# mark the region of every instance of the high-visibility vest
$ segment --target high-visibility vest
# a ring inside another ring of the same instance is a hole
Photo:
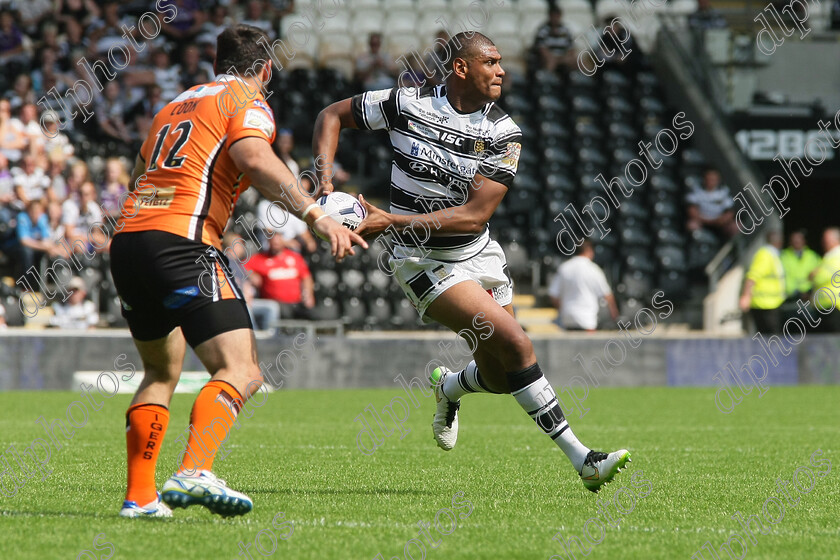
[[[802,250],[801,256],[794,250],[790,248],[783,250],[780,257],[782,262],[785,274],[785,281],[788,295],[796,292],[805,293],[810,291],[812,287],[812,282],[809,278],[810,273],[820,265],[821,261],[821,257],[814,251],[807,247]]]
[[[776,309],[782,304],[786,297],[784,271],[779,255],[779,251],[773,246],[764,246],[758,250],[754,257],[746,276],[746,278],[755,282],[752,292],[751,307],[757,309]]]
[[[823,310],[829,310],[839,303],[837,298],[840,293],[840,273],[835,277],[834,275],[840,271],[840,247],[836,247],[824,255],[820,267],[815,275],[813,283],[815,296],[815,304],[820,306]]]

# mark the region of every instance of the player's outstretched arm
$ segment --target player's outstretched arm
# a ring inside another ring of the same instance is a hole
[[[316,198],[324,194],[332,193],[334,189],[331,181],[333,174],[333,164],[341,128],[358,128],[352,113],[352,98],[348,98],[330,105],[319,113],[314,126],[312,146],[314,158],[321,158],[321,163],[318,170],[318,188],[314,194]]]
[[[378,235],[391,226],[402,232],[402,228],[419,226],[424,229],[429,229],[433,235],[442,233],[477,234],[481,233],[508,190],[506,186],[476,173],[466,200],[463,204],[429,213],[413,215],[401,215],[389,213],[370,205],[360,194],[359,198],[367,211],[367,215],[355,232],[367,238]]]
[[[266,140],[258,137],[248,137],[234,143],[230,149],[230,155],[239,170],[247,174],[258,191],[269,200],[281,202],[292,213],[303,220],[318,233],[330,242],[332,254],[339,260],[347,254],[355,254],[352,247],[354,243],[368,249],[367,244],[360,236],[327,217],[315,201],[298,187],[298,181],[288,168],[275,154]],[[304,212],[314,205],[304,218]]]

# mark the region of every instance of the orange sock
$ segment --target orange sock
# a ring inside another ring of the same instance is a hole
[[[179,470],[181,474],[193,475],[200,469],[210,471],[218,449],[221,448],[242,405],[243,400],[239,392],[231,385],[224,381],[210,381],[202,389],[197,397],[191,412],[189,438]]]
[[[144,506],[156,499],[156,486],[155,481],[156,463],[168,424],[169,418],[169,411],[164,405],[149,403],[140,403],[131,406],[126,413],[126,435],[128,468],[126,500],[134,500],[139,506]]]

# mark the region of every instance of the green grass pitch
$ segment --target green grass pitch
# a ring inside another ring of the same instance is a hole
[[[628,447],[634,457],[631,465],[597,496],[585,490],[559,449],[543,435],[510,397],[472,394],[462,400],[460,437],[456,448],[448,453],[437,448],[431,436],[432,398],[422,398],[405,425],[412,430],[401,441],[396,431],[369,457],[359,452],[354,441],[361,426],[352,420],[370,403],[380,411],[398,391],[379,390],[283,391],[274,394],[230,437],[231,455],[216,464],[215,473],[254,499],[255,510],[241,518],[223,519],[200,508],[175,510],[173,519],[125,520],[116,516],[125,492],[124,413],[130,396],[113,397],[49,460],[52,473],[46,480],[32,479],[12,498],[0,495],[0,559],[98,558],[108,556],[108,542],[119,559],[242,559],[238,542],[249,543],[281,512],[295,525],[292,537],[278,541],[276,552],[264,557],[251,546],[251,558],[342,559],[403,558],[404,545],[419,534],[418,522],[433,523],[437,512],[452,507],[453,495],[460,491],[473,510],[449,535],[430,534],[441,541],[436,550],[426,545],[426,559],[567,559],[555,535],[582,537],[586,520],[599,514],[596,499],[613,500],[623,487],[624,509],[629,509],[631,492],[637,500],[627,515],[611,510],[620,526],[607,525],[587,558],[634,559],[690,558],[707,540],[717,549],[736,531],[745,534],[731,514],[760,515],[766,500],[777,495],[776,478],[789,479],[821,448],[832,469],[806,494],[789,487],[795,507],[787,503],[784,518],[747,546],[746,559],[840,558],[840,405],[840,387],[805,387],[772,387],[760,400],[754,391],[729,416],[719,412],[713,403],[714,389],[635,388],[593,390],[586,404],[592,409],[584,418],[569,418],[581,441],[602,451]],[[18,450],[44,434],[36,417],[59,418],[78,392],[14,392],[0,394],[0,432],[4,451],[13,443]],[[177,465],[174,437],[185,428],[193,396],[176,394],[157,476],[159,486]],[[631,484],[631,475],[642,472],[650,487],[646,496]],[[589,523],[590,536],[599,538],[599,524]],[[415,560],[422,558],[418,548],[409,547]],[[263,546],[270,550],[270,538],[264,533]],[[808,489],[806,472],[798,480]]]

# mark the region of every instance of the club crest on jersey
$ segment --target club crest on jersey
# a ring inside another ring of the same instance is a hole
[[[484,140],[479,139],[475,141],[475,145],[474,149],[475,153],[480,153],[484,151],[485,149],[485,145]]]

